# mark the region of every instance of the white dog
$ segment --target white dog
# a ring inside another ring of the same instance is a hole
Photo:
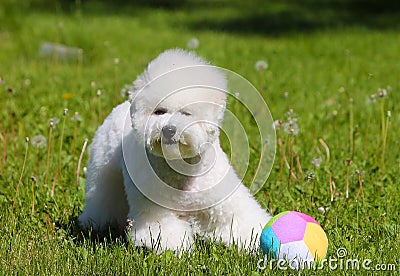
[[[226,101],[227,82],[226,77],[217,67],[210,66],[207,62],[191,53],[176,49],[165,51],[149,64],[147,69],[134,82],[132,94],[129,102],[125,102],[115,108],[96,133],[91,148],[87,175],[85,208],[79,219],[83,228],[98,231],[104,230],[111,225],[115,226],[124,231],[130,221],[129,234],[135,244],[153,249],[159,252],[169,249],[178,251],[191,250],[195,235],[215,239],[229,245],[235,242],[240,247],[249,248],[270,218],[269,214],[262,209],[235,173],[219,143],[219,127],[223,118]]]

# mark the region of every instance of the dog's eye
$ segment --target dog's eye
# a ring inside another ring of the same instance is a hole
[[[153,114],[156,115],[162,115],[166,113],[167,113],[167,109],[163,108],[156,108],[158,109],[154,110]]]
[[[191,116],[192,114],[190,112],[181,110],[180,113],[186,116]]]

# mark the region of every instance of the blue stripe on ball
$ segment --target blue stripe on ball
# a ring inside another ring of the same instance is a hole
[[[271,227],[268,228],[263,230],[260,239],[260,246],[264,254],[268,253],[271,254],[272,259],[273,258],[277,258],[279,252],[280,244],[280,243],[276,236]]]

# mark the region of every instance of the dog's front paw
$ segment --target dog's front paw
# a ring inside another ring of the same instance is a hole
[[[175,251],[177,255],[181,255],[184,252],[190,252],[193,247],[193,235],[191,227],[187,222],[179,220],[179,219],[173,216],[171,217],[164,218],[159,221],[148,223],[150,222],[145,223],[142,225],[134,225],[131,230],[130,235],[136,246],[144,246],[154,251],[159,254],[167,250],[171,250]]]

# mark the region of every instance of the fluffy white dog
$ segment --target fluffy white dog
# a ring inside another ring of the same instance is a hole
[[[136,245],[145,246],[160,252],[168,249],[180,251],[191,250],[195,235],[215,239],[228,245],[235,243],[242,247],[249,248],[270,218],[269,214],[262,209],[235,173],[219,143],[219,127],[223,118],[226,101],[227,82],[226,77],[217,67],[210,66],[207,62],[191,53],[176,49],[165,51],[149,64],[147,69],[135,81],[130,99],[115,108],[96,133],[91,148],[87,175],[85,208],[79,219],[82,226],[86,229],[101,231],[112,225],[123,231],[129,228],[129,234]],[[128,220],[130,227],[126,228]]]

